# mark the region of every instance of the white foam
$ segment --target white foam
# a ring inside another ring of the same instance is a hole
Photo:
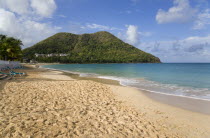
[[[166,93],[155,91],[150,90],[146,89],[138,88],[139,89],[145,91],[159,94],[172,96],[181,97],[193,99],[201,100],[206,101],[210,101],[210,99],[206,99],[194,97],[187,96],[183,95],[179,95]],[[191,96],[195,96],[197,95],[193,95]]]
[[[99,74],[91,73],[87,73],[75,72],[64,70],[58,69],[46,68],[52,70],[56,70],[74,74],[78,74],[81,77],[97,77],[97,78],[113,80],[119,81],[120,85],[125,86],[129,86],[137,88],[141,90],[147,91],[149,92],[167,95],[174,96],[189,98],[201,100],[210,101],[210,91],[206,88],[200,89],[202,88],[196,88],[184,87],[178,86],[174,84],[163,84],[156,82],[147,80],[143,78],[136,79],[120,77],[112,76],[100,76]]]
[[[138,81],[134,79],[125,78],[121,77],[109,76],[98,76],[98,78],[105,79],[114,80],[119,81],[120,85],[127,86],[125,83],[138,83]]]
[[[200,93],[200,94],[205,91],[209,91],[209,90],[205,88],[201,89],[195,88],[183,87],[171,84],[163,84],[156,82],[151,81],[143,79],[144,78],[138,79],[130,79],[121,77],[109,76],[98,76],[98,78],[115,80],[119,81],[122,86],[129,86],[134,87],[138,89],[154,93],[162,94],[166,95],[183,97],[188,98],[197,99],[201,100],[210,101],[210,94],[205,95],[205,96],[193,94],[196,93]],[[173,92],[174,92],[174,94],[170,93]],[[163,91],[158,91],[161,90]],[[189,96],[186,95],[188,94]]]

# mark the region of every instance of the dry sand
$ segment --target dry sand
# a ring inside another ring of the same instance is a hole
[[[6,83],[0,91],[0,137],[153,137],[206,137],[210,136],[210,132],[206,129],[209,127],[207,122],[200,126],[200,124],[192,123],[181,117],[180,115],[184,115],[183,118],[195,116],[195,119],[206,117],[203,120],[209,121],[209,116],[195,113],[166,105],[155,102],[143,95],[140,96],[138,91],[132,88],[117,86],[107,85],[88,80],[72,80],[68,75],[68,79],[59,72],[53,71],[46,71],[42,69],[37,70],[27,70],[28,77],[22,78],[14,78],[14,80],[6,82]],[[140,102],[136,99],[140,97]],[[178,113],[182,110],[181,114]]]
[[[176,133],[180,135],[181,137],[198,138],[210,138],[210,115],[204,114],[199,113],[186,110],[173,106],[154,101],[154,100],[149,98],[145,96],[145,92],[142,92],[134,88],[129,87],[115,86],[110,85],[109,87],[110,87],[112,91],[118,98],[119,99],[126,102],[126,104],[131,106],[138,110],[139,112],[144,113],[146,118],[152,122],[156,122],[160,125],[165,126],[168,128],[171,133]],[[207,107],[210,104],[206,104]],[[169,98],[170,101],[170,97],[166,97]],[[160,95],[155,95],[158,96]]]

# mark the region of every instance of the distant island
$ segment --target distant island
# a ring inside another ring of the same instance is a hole
[[[23,57],[29,59],[33,59],[39,62],[45,62],[52,63],[50,62],[71,63],[161,63],[160,59],[135,47],[124,42],[110,33],[105,31],[101,31],[95,33],[78,35],[70,33],[58,33],[30,47],[23,50]]]

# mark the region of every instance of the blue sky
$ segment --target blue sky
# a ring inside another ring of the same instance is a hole
[[[4,34],[18,38],[22,40],[24,44],[24,48],[28,47],[58,32],[67,32],[79,34],[86,33],[93,33],[99,31],[108,31],[124,41],[140,49],[158,56],[163,62],[210,62],[210,9],[208,0],[17,0],[0,0],[0,34]]]

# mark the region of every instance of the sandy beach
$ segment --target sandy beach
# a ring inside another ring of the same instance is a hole
[[[150,98],[140,91],[134,88],[121,86],[110,83],[100,83],[106,80],[98,82],[94,80],[88,80],[76,79],[59,71],[55,71],[43,69],[27,69],[23,70],[17,70],[26,72],[28,76],[22,77],[16,77],[11,80],[5,81],[0,81],[0,137],[84,137],[145,137],[154,138],[173,137],[206,138],[210,137],[210,115],[191,111],[183,109],[156,101]]]

